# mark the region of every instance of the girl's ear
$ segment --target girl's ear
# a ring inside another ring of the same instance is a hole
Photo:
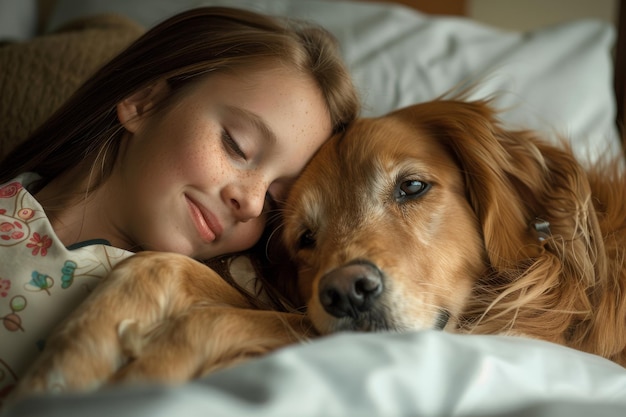
[[[117,117],[123,127],[129,132],[134,133],[138,128],[147,112],[162,100],[166,95],[169,89],[166,81],[162,80],[141,89],[133,93],[117,104]]]

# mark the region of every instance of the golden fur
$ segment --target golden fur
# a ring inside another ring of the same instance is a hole
[[[399,330],[433,328],[480,334],[513,334],[539,338],[594,353],[626,366],[626,180],[617,162],[600,164],[585,170],[566,145],[555,147],[528,131],[508,131],[500,125],[488,101],[439,100],[412,106],[379,118],[357,120],[346,132],[327,143],[306,169],[295,186],[285,214],[284,237],[300,270],[299,291],[308,306],[308,317],[322,334],[342,330]]]
[[[568,148],[549,145],[531,132],[508,131],[499,125],[487,101],[439,100],[412,106],[376,119],[361,119],[326,143],[306,168],[292,190],[284,212],[283,240],[298,268],[298,278],[278,272],[267,280],[308,305],[308,320],[304,315],[258,309],[258,304],[205,265],[184,256],[167,253],[142,252],[120,263],[77,310],[47,340],[46,348],[19,384],[14,398],[41,391],[71,391],[91,389],[112,382],[151,380],[181,382],[317,334],[346,330],[411,330],[434,328],[470,333],[526,335],[598,354],[626,366],[626,181],[616,162],[585,170]]]
[[[300,340],[313,332],[304,315],[257,309],[257,304],[246,295],[237,290],[207,266],[182,255],[154,252],[141,252],[119,263],[112,272],[46,341],[46,347],[18,384],[12,395],[13,400],[37,392],[81,391],[94,389],[104,384],[125,382],[156,381],[172,383],[183,382]]]

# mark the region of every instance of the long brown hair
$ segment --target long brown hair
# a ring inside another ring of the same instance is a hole
[[[334,131],[338,131],[358,115],[359,101],[349,74],[342,60],[336,40],[324,28],[301,21],[271,17],[244,10],[219,7],[204,7],[190,10],[169,18],[147,32],[93,75],[45,122],[25,141],[10,152],[0,164],[0,184],[24,172],[35,172],[43,177],[37,187],[42,187],[54,178],[80,163],[101,167],[90,188],[95,187],[110,175],[123,131],[116,114],[116,105],[131,94],[160,80],[167,80],[171,94],[160,103],[165,106],[177,92],[213,72],[234,69],[254,69],[256,65],[270,61],[286,66],[315,80],[325,99]]]

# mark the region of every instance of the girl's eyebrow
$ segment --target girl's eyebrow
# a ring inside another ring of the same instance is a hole
[[[233,116],[244,123],[250,125],[254,129],[260,132],[264,139],[271,144],[277,141],[275,133],[259,115],[250,111],[239,107],[227,105],[226,110]]]

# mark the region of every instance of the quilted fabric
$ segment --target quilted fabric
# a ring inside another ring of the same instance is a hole
[[[11,148],[30,133],[69,97],[82,81],[107,60],[143,33],[144,29],[132,20],[115,14],[81,18],[69,23],[53,33],[31,39],[25,42],[10,43],[0,46],[0,158],[4,156]]]

